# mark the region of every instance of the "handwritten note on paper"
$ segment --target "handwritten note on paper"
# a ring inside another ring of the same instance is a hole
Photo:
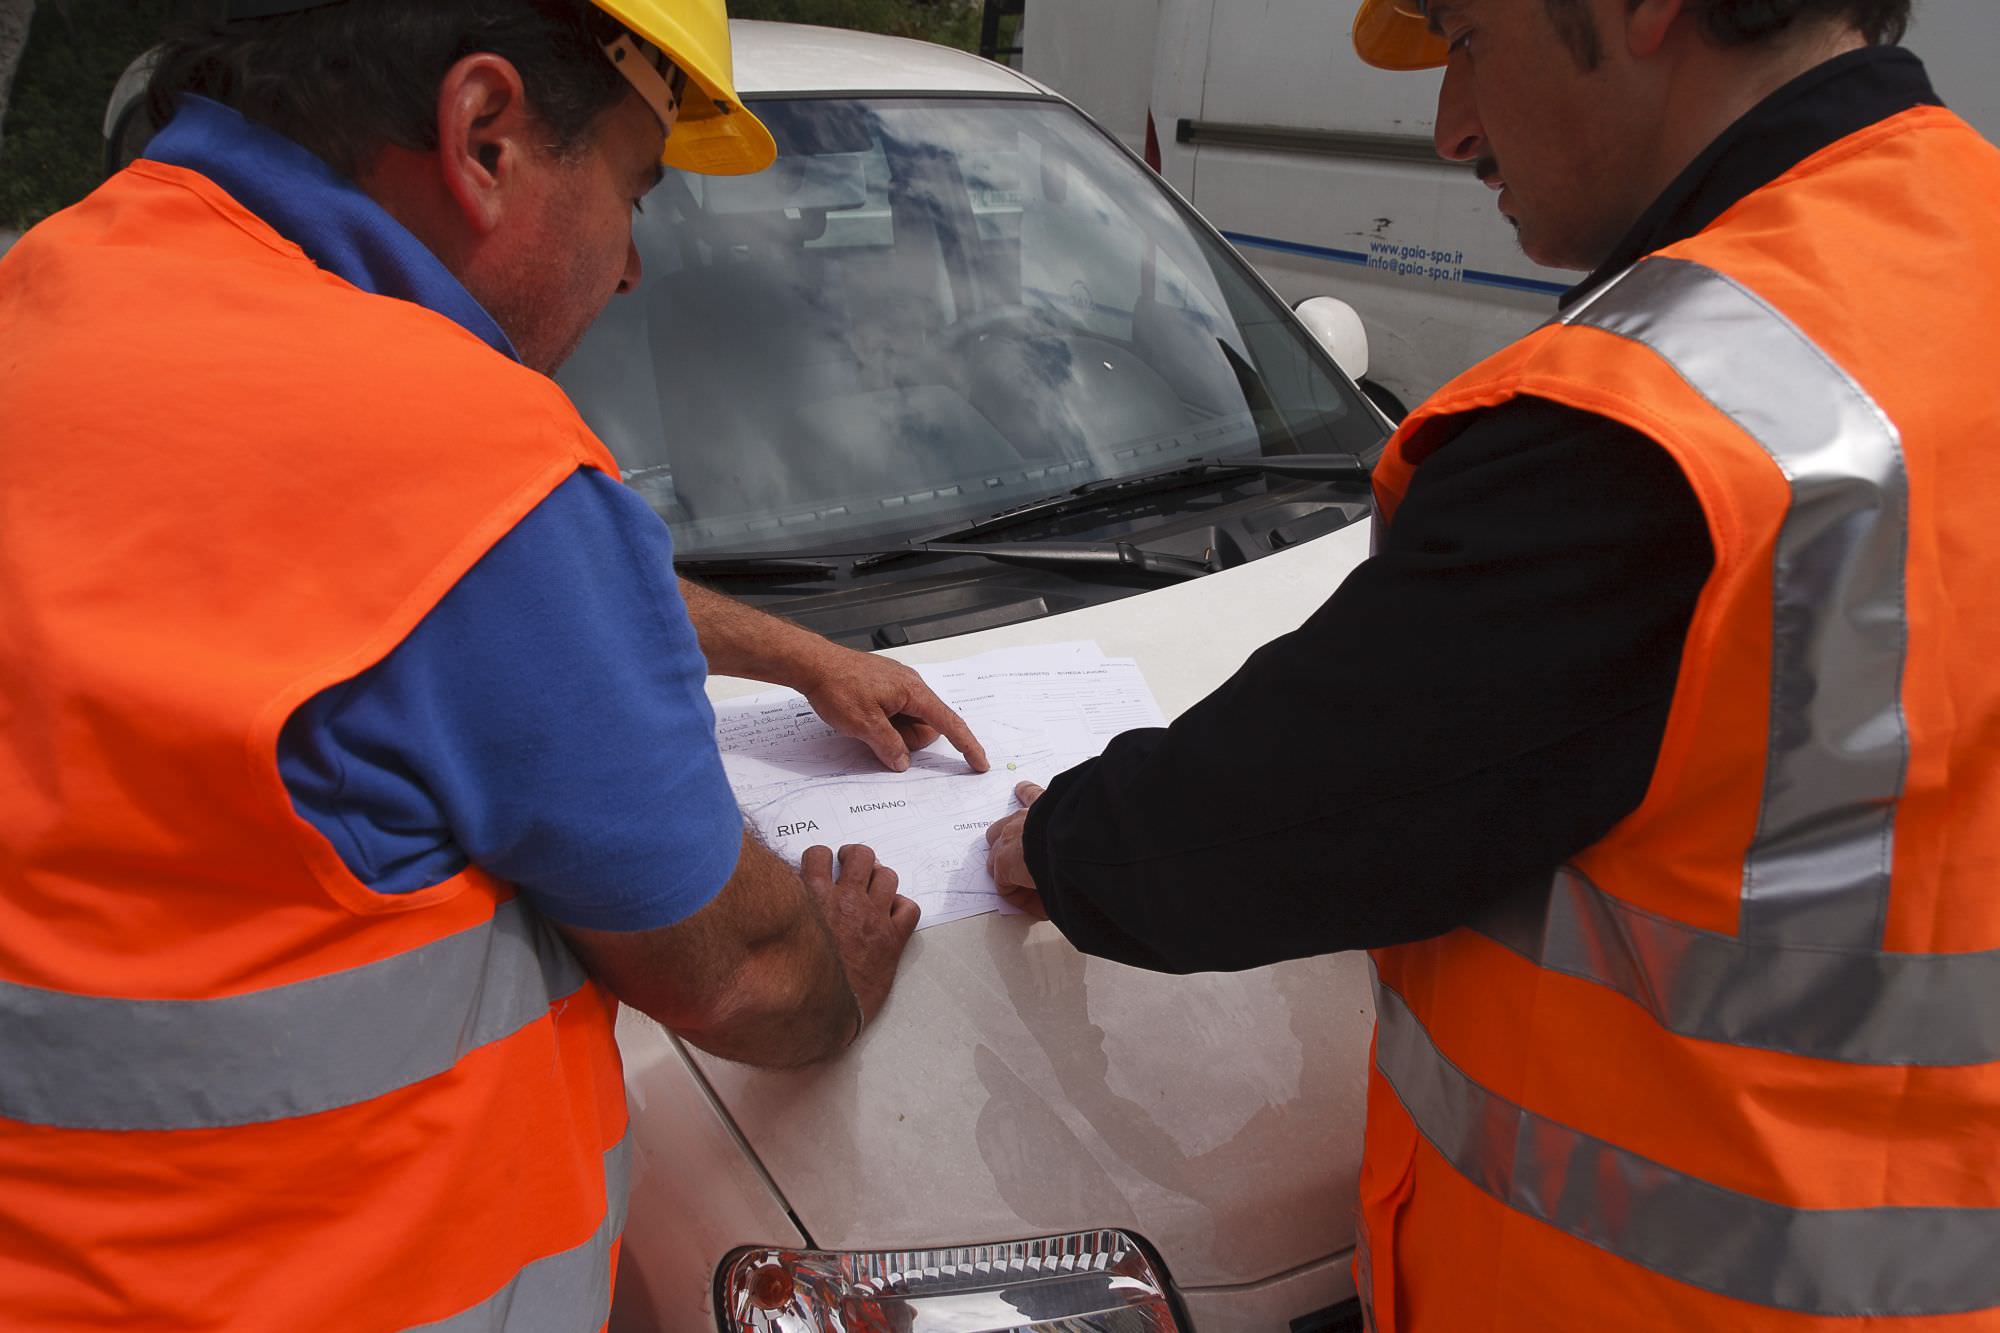
[[[918,669],[934,690],[963,716],[987,749],[992,770],[976,775],[944,740],[916,754],[906,773],[885,772],[863,744],[834,734],[794,691],[774,691],[717,704],[717,728],[725,769],[746,816],[779,854],[796,862],[807,846],[866,843],[899,874],[901,891],[921,904],[924,927],[1004,907],[986,870],[985,828],[1018,807],[1012,791],[1019,781],[1048,782],[1055,774],[1099,753],[1112,736],[1130,728],[1165,725],[1157,705],[1134,660],[1105,658],[1094,643],[1065,644],[1008,650]]]

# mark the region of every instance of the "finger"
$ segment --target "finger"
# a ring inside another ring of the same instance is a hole
[[[916,929],[922,914],[922,909],[914,900],[897,894],[891,905],[890,916],[891,923],[906,939]]]
[[[900,881],[897,872],[890,867],[877,864],[868,884],[868,891],[871,896],[885,893],[894,897]]]
[[[1045,788],[1038,784],[1026,781],[1016,784],[1015,791],[1016,798],[1024,808],[1030,806],[1045,793]]]
[[[939,738],[940,733],[928,725],[902,714],[891,715],[890,721],[911,753],[925,749]]]
[[[1042,895],[1024,885],[1007,885],[1000,890],[1000,897],[1007,900],[1010,907],[1016,907],[1025,913],[1034,913],[1038,918],[1042,914]]]
[[[987,868],[989,876],[1002,893],[1021,887],[1026,881],[1023,874],[1017,873],[1017,869],[1024,868],[1018,842],[1007,840],[990,848]]]
[[[985,838],[990,848],[995,846],[1000,839],[1006,836],[1019,821],[1018,814],[1009,814],[989,824],[985,832]]]
[[[971,768],[978,773],[988,771],[990,764],[984,749],[963,719],[920,681],[913,685],[909,696],[900,712],[905,715],[931,727],[944,736],[964,757]]]
[[[876,867],[875,852],[867,845],[851,844],[842,847],[839,852],[840,866],[840,879],[843,886],[865,892],[870,884],[870,879]]]
[[[1004,893],[1027,891],[1031,893],[1036,891],[1035,881],[1026,864],[1019,839],[1009,839],[994,847],[989,857],[989,872],[999,890]]]
[[[853,734],[871,749],[885,768],[895,772],[907,771],[910,763],[909,751],[901,735],[884,714],[871,708],[865,709],[858,724],[859,730]]]
[[[801,874],[804,879],[832,880],[833,864],[833,854],[830,848],[822,845],[813,845],[806,850],[801,860]]]
[[[1031,889],[1023,887],[1003,888],[999,891],[1003,899],[1026,915],[1038,920],[1045,921],[1049,919],[1038,893]]]

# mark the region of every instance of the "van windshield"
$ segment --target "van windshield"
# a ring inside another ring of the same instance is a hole
[[[637,293],[613,299],[559,379],[619,460],[627,481],[670,522],[679,552],[808,549],[932,530],[1069,489],[1196,456],[1374,451],[1382,431],[1354,391],[1227,247],[1196,226],[1161,183],[1067,105],[1040,99],[820,98],[764,100],[755,107],[780,144],[776,165],[752,177],[706,177],[669,172],[634,223],[645,274]]]

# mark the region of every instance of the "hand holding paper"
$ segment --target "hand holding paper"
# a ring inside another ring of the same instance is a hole
[[[1049,919],[1025,860],[1023,835],[1028,809],[1044,792],[1044,788],[1030,781],[1017,784],[1015,794],[1022,808],[989,826],[986,833],[989,873],[1002,900],[1016,911],[1040,920]]]
[[[1074,643],[1007,650],[916,670],[924,681],[983,740],[991,768],[976,774],[942,741],[914,754],[907,772],[885,772],[865,744],[836,733],[793,691],[771,691],[717,705],[717,729],[726,772],[746,815],[775,850],[794,861],[813,844],[866,843],[900,873],[901,892],[922,906],[922,928],[986,911],[1010,911],[989,874],[986,829],[1019,809],[1014,789],[1025,781],[1040,783],[1100,752],[1111,737],[1129,728],[1164,725],[1159,709],[1133,660],[1105,658],[1095,644]]]

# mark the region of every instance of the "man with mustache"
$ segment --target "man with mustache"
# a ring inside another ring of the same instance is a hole
[[[1362,58],[1391,69],[1444,67],[1435,138],[1444,157],[1475,163],[1530,258],[1590,272],[1552,322],[1445,386],[1404,423],[1377,466],[1378,550],[1298,632],[1262,647],[1234,678],[1167,729],[1126,734],[990,832],[996,880],[1086,951],[1163,971],[1234,969],[1343,948],[1376,949],[1377,1005],[1355,1279],[1371,1327],[1382,1332],[2000,1328],[2000,1174],[1991,1132],[2000,1104],[2000,900],[1990,886],[2000,855],[2000,688],[1985,665],[2000,645],[2000,489],[1989,340],[2000,321],[2000,153],[1939,103],[1919,62],[1895,46],[1911,14],[1903,0],[1364,0],[1353,31]]]

